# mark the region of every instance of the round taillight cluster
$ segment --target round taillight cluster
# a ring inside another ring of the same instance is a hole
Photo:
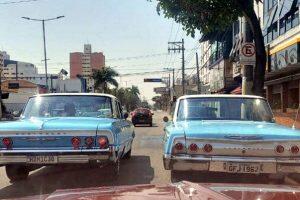
[[[281,145],[277,145],[276,148],[276,152],[279,153],[283,153],[284,151],[284,147]]]
[[[205,144],[203,148],[203,151],[207,153],[210,153],[213,149],[212,145],[208,144]]]
[[[78,149],[80,145],[81,141],[80,138],[76,137],[73,137],[71,140],[72,146],[76,149]]]
[[[90,148],[91,147],[92,147],[94,143],[94,139],[91,137],[87,137],[86,139],[85,137],[85,142],[86,146]]]
[[[193,151],[194,152],[198,150],[198,148],[197,144],[192,143],[189,147],[190,151]]]
[[[108,139],[105,137],[99,137],[98,140],[99,147],[102,149],[104,149],[108,148]]]
[[[2,141],[3,145],[8,149],[12,147],[12,142],[11,138],[3,138]]]
[[[174,146],[177,151],[182,151],[184,147],[182,143],[176,143],[175,146]]]
[[[295,154],[299,153],[299,147],[295,145],[291,147],[291,151],[294,155]]]

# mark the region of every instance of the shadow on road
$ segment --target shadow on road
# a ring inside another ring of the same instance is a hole
[[[272,183],[274,184],[279,183],[275,181],[277,180],[270,180],[267,175],[263,175],[243,174],[237,174],[219,173],[189,172],[188,174],[184,173],[179,176],[175,177],[172,177],[171,180],[173,183],[178,182],[184,180],[193,182],[198,183],[239,183],[252,184],[250,183],[257,184],[268,184]]]
[[[154,177],[154,171],[150,163],[150,157],[146,156],[132,156],[131,160],[122,160],[119,178],[117,180],[113,180],[110,174],[110,170],[106,167],[101,168],[97,167],[91,167],[88,165],[73,165],[46,167],[33,172],[27,180],[15,183],[0,190],[0,198],[13,198],[36,195],[47,194],[51,193],[59,189],[85,188],[90,187],[113,186],[122,185],[149,184]]]

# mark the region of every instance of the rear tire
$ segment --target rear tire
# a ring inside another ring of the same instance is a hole
[[[132,150],[131,148],[123,157],[123,159],[130,159],[131,158],[131,154]]]
[[[186,175],[185,171],[181,171],[171,170],[171,182],[174,183],[182,181],[185,179],[185,175]]]
[[[15,182],[27,179],[29,175],[29,170],[26,166],[18,165],[6,165],[5,167],[7,176],[10,180],[11,182]]]
[[[118,179],[120,170],[120,160],[117,160],[116,162],[112,164],[113,165],[109,167],[111,167],[111,173],[113,180],[114,180]]]
[[[149,125],[150,125],[151,128],[153,125],[152,121]]]

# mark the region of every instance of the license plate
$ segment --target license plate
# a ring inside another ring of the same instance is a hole
[[[224,172],[225,171],[229,173],[261,173],[262,171],[262,164],[252,163],[236,163],[226,162],[228,163],[223,163]]]
[[[57,156],[48,156],[50,155],[44,156],[40,155],[38,156],[27,156],[27,163],[36,164],[54,164],[58,162],[58,160]]]

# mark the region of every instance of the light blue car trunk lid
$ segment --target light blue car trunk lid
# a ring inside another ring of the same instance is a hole
[[[71,143],[71,139],[75,136],[79,137],[81,140],[81,147],[85,146],[84,141],[87,136],[93,137],[95,141],[98,128],[105,129],[110,129],[113,119],[91,118],[85,117],[83,118],[61,117],[58,118],[39,118],[23,119],[18,121],[12,122],[5,122],[0,124],[0,139],[6,137],[12,138],[13,142],[13,148],[24,149],[30,148],[43,149],[69,149],[73,148]],[[4,148],[1,142],[0,147]]]
[[[215,139],[226,139],[249,140],[300,140],[300,130],[295,130],[289,127],[282,126],[275,123],[262,122],[246,121],[239,121],[217,120],[212,120],[200,121],[187,121],[177,122],[177,125],[183,127],[185,134],[186,138],[192,138]]]

